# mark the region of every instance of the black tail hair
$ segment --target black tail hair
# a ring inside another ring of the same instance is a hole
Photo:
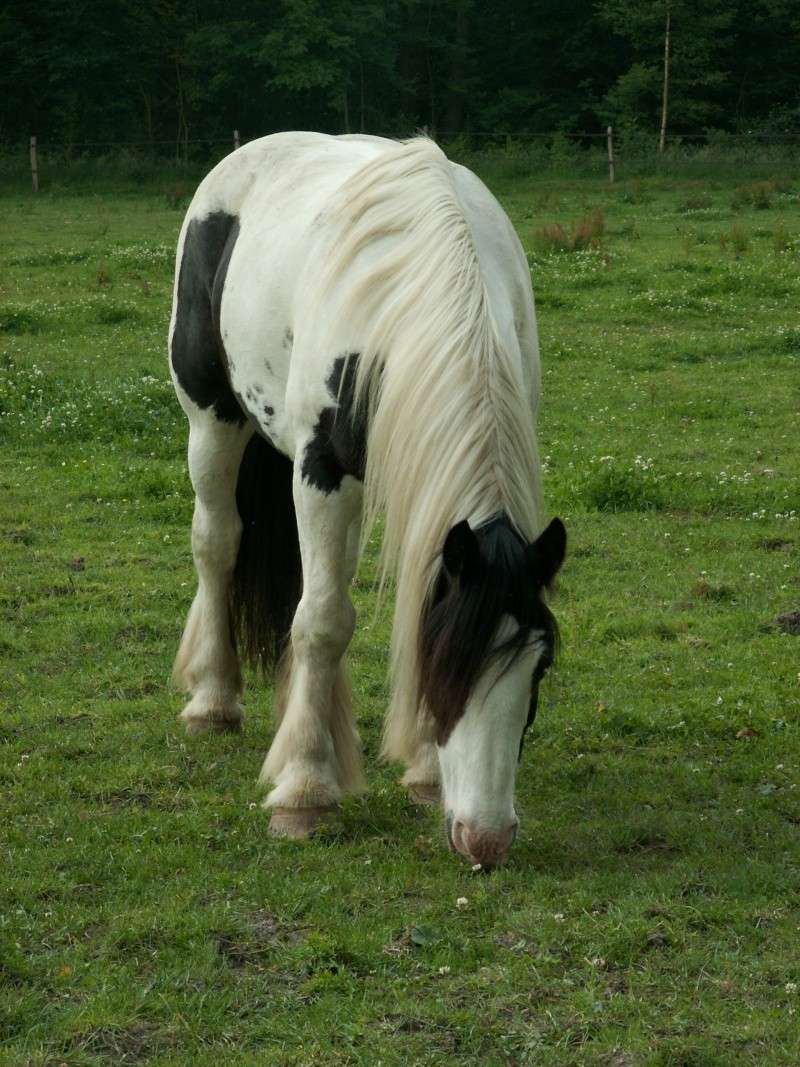
[[[230,606],[232,635],[239,654],[255,667],[268,671],[277,664],[288,642],[293,617],[302,592],[302,573],[298,531],[292,493],[292,462],[256,433],[250,440],[243,455],[237,481],[236,500],[243,528],[231,589]]]

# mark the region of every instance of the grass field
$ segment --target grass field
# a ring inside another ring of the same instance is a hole
[[[567,521],[572,547],[555,602],[564,644],[523,756],[517,791],[523,827],[509,865],[487,877],[447,854],[438,817],[410,807],[392,768],[374,762],[386,696],[387,614],[374,615],[368,559],[355,589],[360,619],[350,658],[371,788],[346,804],[340,828],[309,844],[270,840],[254,782],[271,736],[269,687],[251,678],[243,735],[187,740],[175,719],[183,700],[167,688],[169,669],[194,587],[184,421],[168,382],[164,355],[174,244],[185,204],[174,190],[5,196],[0,217],[0,952],[0,1067],[117,1065],[576,1065],[686,1067],[800,1064],[800,637],[783,631],[776,618],[800,608],[800,270],[800,186],[719,181],[543,182],[522,176],[496,187],[529,253],[538,301],[544,377],[540,434],[549,508]]]

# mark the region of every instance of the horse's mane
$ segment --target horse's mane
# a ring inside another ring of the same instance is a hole
[[[439,573],[442,547],[450,527],[465,518],[475,528],[501,512],[526,542],[540,532],[540,472],[528,389],[523,382],[518,353],[510,352],[499,336],[470,225],[458,196],[451,163],[431,140],[419,138],[392,147],[357,171],[344,185],[324,215],[333,235],[321,274],[322,289],[360,344],[356,386],[356,401],[367,411],[368,438],[364,501],[363,546],[378,513],[384,514],[380,569],[382,585],[389,573],[397,580],[392,646],[393,701],[384,743],[386,756],[406,759],[415,748],[414,729],[421,729],[417,706],[421,614]]]

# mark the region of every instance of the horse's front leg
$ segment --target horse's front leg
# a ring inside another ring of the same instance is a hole
[[[337,489],[325,492],[305,482],[297,463],[294,478],[294,493],[303,568],[303,593],[292,624],[290,658],[285,667],[278,702],[279,727],[263,767],[260,782],[274,784],[264,803],[272,812],[270,828],[273,833],[304,838],[337,807],[343,793],[363,788],[359,743],[352,716],[349,686],[343,659],[355,627],[355,612],[348,593],[357,560],[356,546],[361,502],[361,485],[352,478],[344,478]]]

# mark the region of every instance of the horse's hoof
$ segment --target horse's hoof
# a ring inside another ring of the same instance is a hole
[[[243,719],[242,713],[224,712],[217,712],[191,713],[187,714],[185,710],[180,716],[185,726],[187,737],[199,736],[208,733],[237,733],[241,731]]]
[[[329,823],[337,810],[335,806],[313,807],[297,808],[273,807],[269,825],[269,831],[271,835],[299,840],[307,839],[324,825]]]
[[[407,792],[410,799],[413,803],[423,806],[438,806],[441,801],[441,795],[439,785],[435,783],[409,783],[407,786]]]

